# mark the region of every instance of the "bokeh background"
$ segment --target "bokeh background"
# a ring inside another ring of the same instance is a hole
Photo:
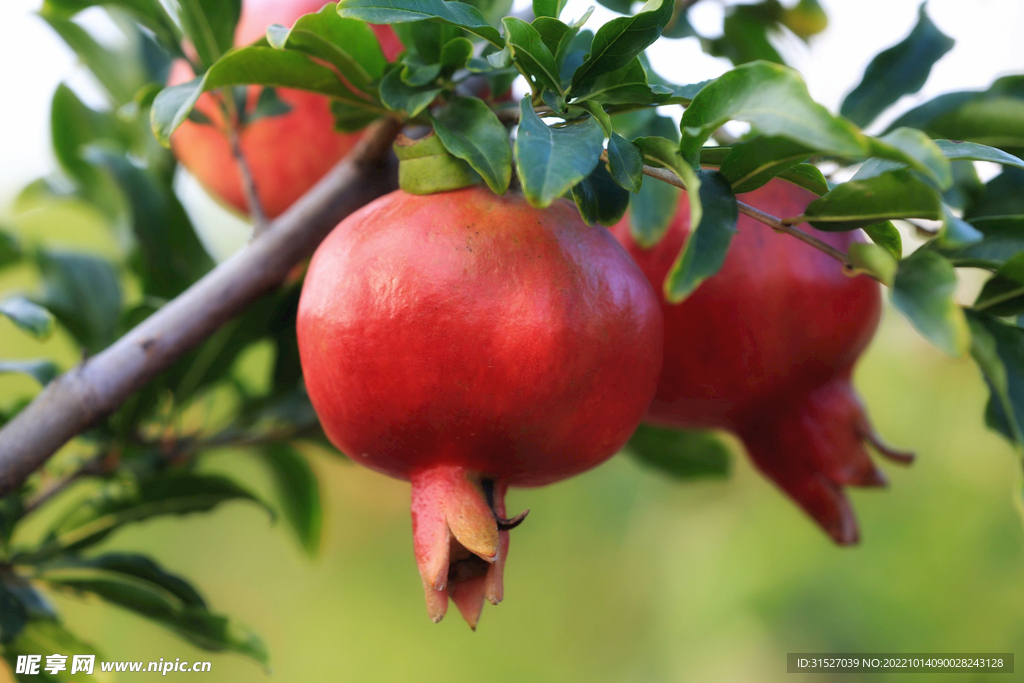
[[[104,546],[149,552],[167,568],[193,578],[217,610],[233,615],[260,631],[271,651],[274,680],[433,681],[783,681],[787,652],[1010,652],[1024,643],[1024,529],[1020,516],[1021,462],[1008,444],[983,428],[984,387],[973,363],[944,357],[919,338],[900,317],[887,310],[881,330],[857,370],[856,382],[879,430],[892,443],[917,450],[920,460],[909,469],[885,464],[890,490],[852,493],[862,526],[862,544],[854,549],[838,549],[750,467],[737,446],[729,480],[679,484],[622,456],[581,477],[540,490],[513,491],[509,507],[532,509],[531,518],[513,534],[504,604],[486,609],[478,632],[472,633],[454,614],[437,627],[426,618],[411,548],[407,485],[360,469],[325,451],[311,454],[325,487],[327,515],[322,553],[310,560],[290,535],[252,506],[228,506],[211,515],[137,525],[112,537]],[[0,222],[32,238],[114,254],[113,239],[93,216],[70,205],[14,214],[13,199],[24,184],[55,167],[48,141],[49,98],[60,79],[80,79],[73,56],[34,14],[36,0],[3,0],[0,4],[0,93]],[[806,75],[813,96],[834,110],[873,55],[907,35],[916,20],[916,0],[826,0],[831,26],[809,47],[783,39],[785,56]],[[919,94],[901,101],[894,114],[944,91],[985,87],[999,75],[1024,71],[1019,35],[1024,25],[1024,4],[1018,0],[932,0],[928,11],[942,30],[958,41]],[[266,673],[242,658],[206,654],[129,613],[60,596],[57,603],[71,629],[96,642],[109,660],[213,660],[209,681],[263,681]],[[222,212],[184,176],[179,185],[213,255],[224,258],[246,239],[245,224]],[[652,51],[655,69],[679,83],[717,76],[729,65],[703,54],[692,41],[664,41]],[[40,345],[0,318],[0,352],[4,358],[39,356]],[[225,452],[207,462],[268,491],[264,473],[237,453]],[[691,15],[698,29],[713,36],[722,18],[721,4],[701,2]],[[29,380],[0,376],[0,401],[6,403],[37,390]],[[59,332],[42,350],[70,365],[78,352]],[[14,268],[0,277],[0,290],[35,286],[26,273]],[[571,0],[566,16],[580,15],[588,3]],[[145,680],[147,674],[120,674],[120,681]],[[894,677],[878,674],[863,679],[879,681]],[[919,680],[948,678],[918,674]]]

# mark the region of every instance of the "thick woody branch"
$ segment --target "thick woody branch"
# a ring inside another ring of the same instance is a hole
[[[342,218],[392,188],[391,176],[383,171],[386,155],[401,126],[389,118],[367,131],[360,145],[303,197],[230,260],[224,262],[98,355],[87,359],[49,384],[38,397],[0,430],[0,496],[14,489],[70,439],[114,411],[126,398],[266,292],[278,285],[295,265],[307,256]]]

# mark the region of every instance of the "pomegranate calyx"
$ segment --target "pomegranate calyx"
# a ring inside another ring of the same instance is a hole
[[[414,474],[412,478],[412,506],[414,549],[422,580],[430,618],[437,623],[446,614],[449,597],[470,626],[475,630],[485,600],[497,605],[503,597],[502,575],[508,546],[508,532],[501,522],[521,522],[525,514],[518,515],[512,520],[504,520],[504,496],[506,487],[500,483],[487,481],[462,466],[438,465]]]

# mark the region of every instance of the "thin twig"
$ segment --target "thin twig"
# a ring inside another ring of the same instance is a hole
[[[297,263],[311,253],[339,220],[395,186],[390,174],[382,172],[382,163],[402,125],[393,119],[386,119],[369,130],[355,150],[272,224],[271,228],[249,242],[237,255],[221,264],[99,354],[87,359],[53,381],[25,408],[0,429],[0,496],[10,492],[69,440],[115,410],[126,398],[237,314],[280,283]]]
[[[109,453],[104,451],[90,458],[75,470],[69,474],[56,480],[43,488],[39,492],[32,496],[26,501],[23,514],[28,515],[37,509],[81,478],[100,474],[105,471]]]
[[[774,216],[741,201],[737,201],[737,205],[740,212],[753,218],[777,231],[791,236],[819,250],[835,259],[848,269],[852,269],[853,265],[846,254],[823,241]],[[682,189],[686,189],[682,180],[671,170],[644,165],[642,170],[643,174],[670,184]],[[607,161],[607,152],[602,154],[602,160]],[[864,273],[875,279],[870,273]]]
[[[258,194],[255,180],[241,147],[240,135],[241,119],[233,98],[230,94],[222,92],[220,98],[224,122],[224,132],[228,139],[232,155],[238,167],[243,191],[254,226],[253,235],[257,236],[265,230],[268,224],[267,218]]]

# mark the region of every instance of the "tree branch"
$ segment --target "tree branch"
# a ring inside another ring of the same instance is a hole
[[[737,201],[737,205],[740,212],[753,218],[777,231],[791,236],[819,250],[835,259],[848,269],[852,269],[853,265],[846,254],[838,249],[782,220],[741,201]],[[642,170],[643,174],[670,184],[682,189],[686,189],[682,180],[671,170],[644,165]],[[607,152],[602,154],[602,160],[607,161]],[[877,280],[872,274],[864,272],[870,277]]]
[[[390,174],[382,172],[383,161],[401,126],[397,121],[388,118],[367,131],[360,145],[285,213],[230,260],[223,263],[96,356],[89,358],[51,382],[31,403],[0,430],[0,496],[11,491],[70,439],[115,410],[126,398],[266,292],[280,283],[296,263],[308,255],[342,218],[394,187]]]

